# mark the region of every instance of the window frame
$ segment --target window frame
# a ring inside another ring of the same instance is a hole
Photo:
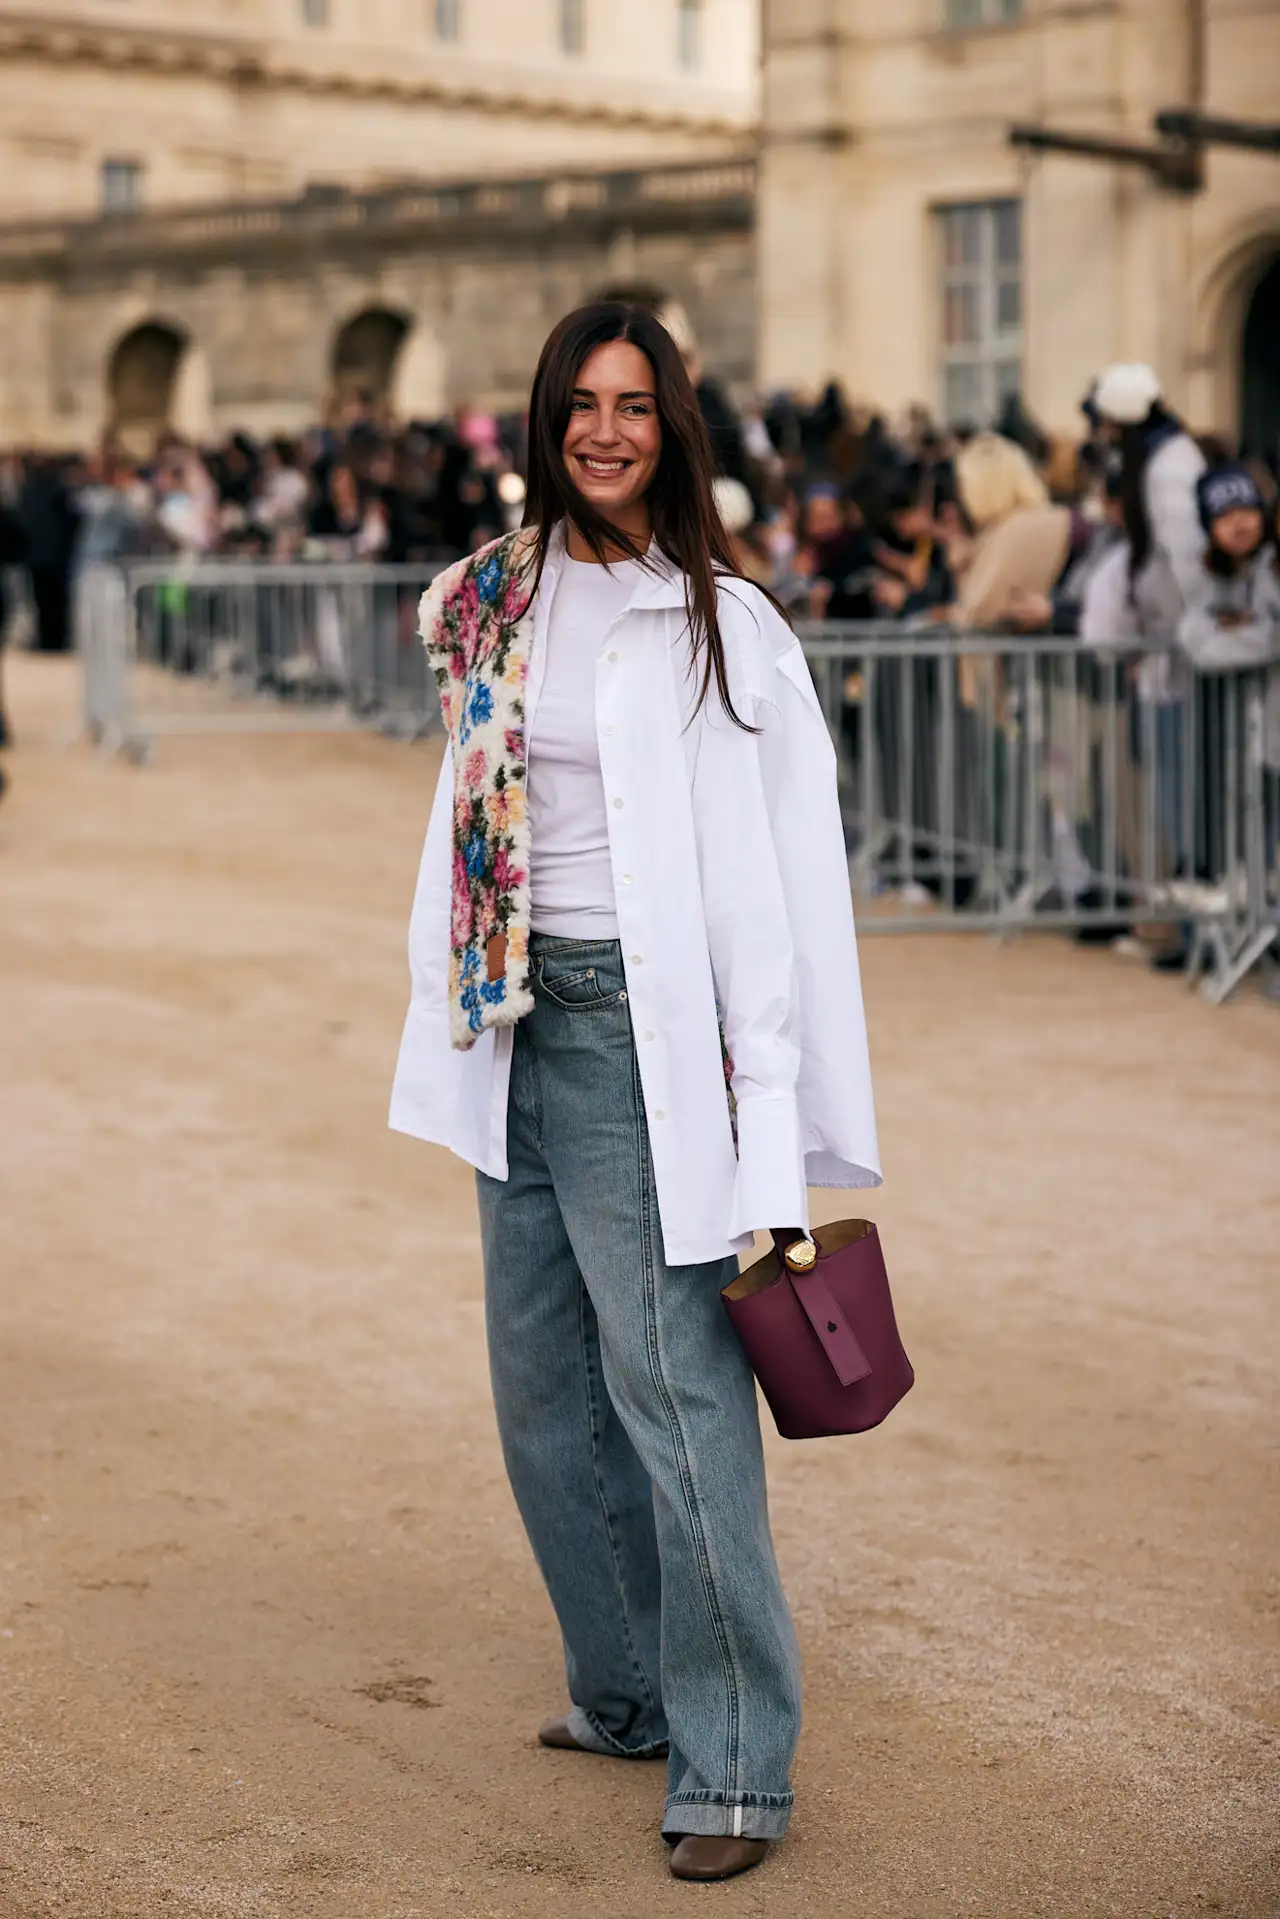
[[[1025,348],[1025,221],[1023,200],[1017,195],[999,194],[987,199],[936,203],[932,208],[938,306],[937,341],[939,416],[946,427],[967,423],[980,428],[994,424],[1009,394],[1021,391]],[[972,305],[974,325],[973,337],[949,341],[952,315],[962,316],[965,306]],[[966,380],[977,405],[952,403],[961,380]],[[953,238],[956,252],[962,256],[972,248],[974,258],[951,258]],[[1011,292],[1017,321],[1007,318]]]
[[[703,61],[703,28],[704,8],[701,0],[676,0],[677,61],[682,71],[693,72],[701,68]]]
[[[1026,0],[941,0],[942,31],[949,34],[961,34],[994,30],[1017,26],[1023,23],[1026,17]]]
[[[102,214],[120,214],[138,210],[143,204],[144,161],[134,156],[112,154],[103,156],[99,165],[99,209]],[[114,192],[110,184],[113,180],[120,183],[130,182],[129,190],[125,195]]]
[[[580,57],[586,52],[587,34],[587,13],[586,0],[559,0],[559,38],[561,52],[570,57]]]

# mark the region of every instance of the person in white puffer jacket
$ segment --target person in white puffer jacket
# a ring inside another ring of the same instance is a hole
[[[1176,415],[1165,405],[1157,375],[1141,363],[1119,363],[1103,371],[1083,409],[1090,419],[1110,429],[1120,457],[1120,500],[1126,538],[1102,563],[1086,588],[1081,615],[1081,640],[1102,650],[1140,643],[1165,649],[1144,659],[1135,677],[1138,699],[1154,708],[1156,807],[1166,877],[1186,864],[1191,850],[1185,843],[1186,721],[1192,674],[1174,644],[1184,610],[1201,592],[1205,537],[1197,509],[1196,486],[1207,466],[1202,451]]]

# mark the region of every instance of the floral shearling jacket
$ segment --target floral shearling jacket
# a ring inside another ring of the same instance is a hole
[[[515,1023],[529,1011],[530,834],[526,791],[525,696],[532,626],[534,536],[522,530],[503,537],[439,574],[422,598],[419,627],[438,686],[454,764],[449,1000],[451,1041],[455,1049],[469,1050],[485,1029]]]

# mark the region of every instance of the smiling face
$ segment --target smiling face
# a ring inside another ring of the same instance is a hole
[[[1211,530],[1213,542],[1223,552],[1235,559],[1249,558],[1261,543],[1265,532],[1263,514],[1255,508],[1245,507],[1234,507],[1214,518]]]
[[[585,360],[576,377],[570,415],[562,445],[562,455],[571,483],[599,514],[613,524],[637,533],[648,527],[644,499],[655,477],[662,449],[662,431],[656,396],[654,371],[645,353],[630,343],[614,340],[595,349]]]

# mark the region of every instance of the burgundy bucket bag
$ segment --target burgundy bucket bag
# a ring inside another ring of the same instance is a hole
[[[914,1374],[898,1333],[878,1231],[873,1221],[849,1220],[822,1227],[810,1235],[776,1231],[774,1249],[722,1290],[725,1307],[783,1437],[797,1439],[863,1431],[880,1424],[914,1383]]]

